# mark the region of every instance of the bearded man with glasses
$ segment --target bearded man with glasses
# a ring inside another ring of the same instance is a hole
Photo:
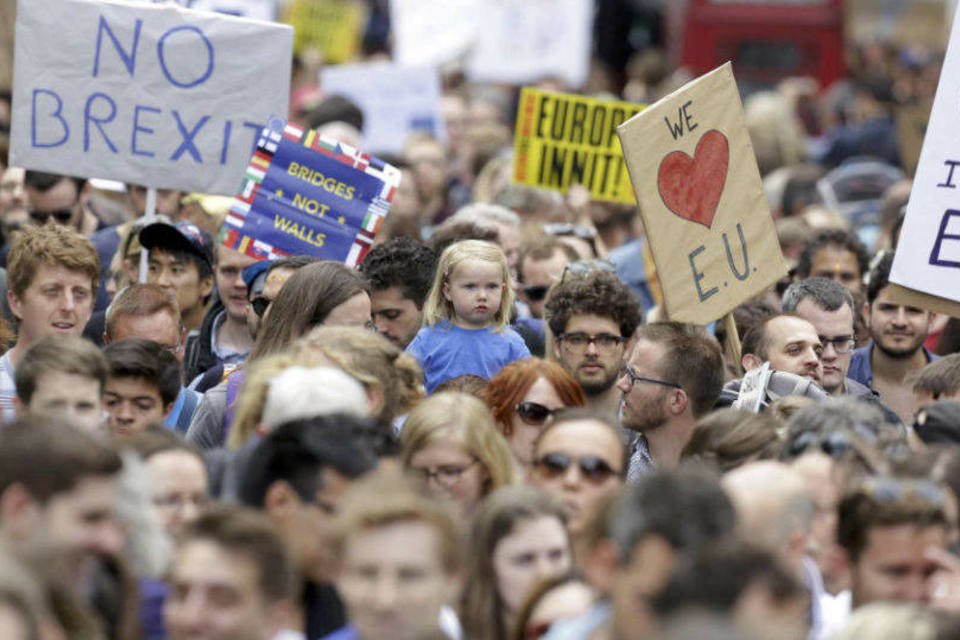
[[[622,372],[624,356],[628,353],[628,343],[642,320],[642,310],[636,297],[617,275],[601,268],[592,268],[583,273],[568,267],[547,299],[544,315],[553,337],[551,348],[555,358],[581,386],[586,396],[588,409],[611,420],[616,420],[620,403],[620,391],[614,386]]]
[[[681,453],[691,436],[697,420],[713,409],[723,386],[724,366],[720,347],[716,340],[702,329],[693,325],[671,322],[660,322],[639,327],[636,332],[636,342],[616,386],[622,392],[621,427],[640,434],[632,448],[627,478],[633,481],[652,468],[673,468],[679,461]]]

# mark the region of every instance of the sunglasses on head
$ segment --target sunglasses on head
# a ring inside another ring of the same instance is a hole
[[[562,477],[572,465],[576,464],[579,468],[581,475],[590,482],[600,484],[612,476],[619,475],[606,461],[598,457],[590,456],[575,458],[559,452],[546,454],[535,461],[534,465],[541,475],[548,479]]]
[[[542,425],[554,414],[556,410],[552,410],[543,405],[535,402],[525,401],[516,405],[515,410],[522,421],[528,424],[538,426]]]
[[[69,223],[73,216],[73,209],[64,209],[48,212],[32,210],[29,213],[30,218],[35,222],[41,225],[46,224],[51,216],[52,216],[58,224],[65,224]]]

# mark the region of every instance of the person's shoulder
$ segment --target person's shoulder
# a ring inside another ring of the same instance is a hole
[[[322,640],[359,640],[359,636],[355,628],[351,626],[346,626],[324,637]]]

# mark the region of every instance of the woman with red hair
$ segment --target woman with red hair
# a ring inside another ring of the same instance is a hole
[[[538,358],[526,358],[507,365],[488,383],[483,396],[496,422],[497,427],[507,440],[518,463],[526,470],[532,466],[533,445],[540,432],[558,409],[585,406],[585,397],[579,384],[558,364]]]

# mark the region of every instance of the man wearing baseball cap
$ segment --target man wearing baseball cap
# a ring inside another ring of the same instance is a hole
[[[148,225],[140,233],[140,243],[149,253],[148,283],[156,284],[169,291],[177,298],[184,327],[191,332],[198,330],[203,320],[207,302],[214,286],[213,263],[213,243],[209,234],[192,223],[183,221],[173,224],[159,222]]]

